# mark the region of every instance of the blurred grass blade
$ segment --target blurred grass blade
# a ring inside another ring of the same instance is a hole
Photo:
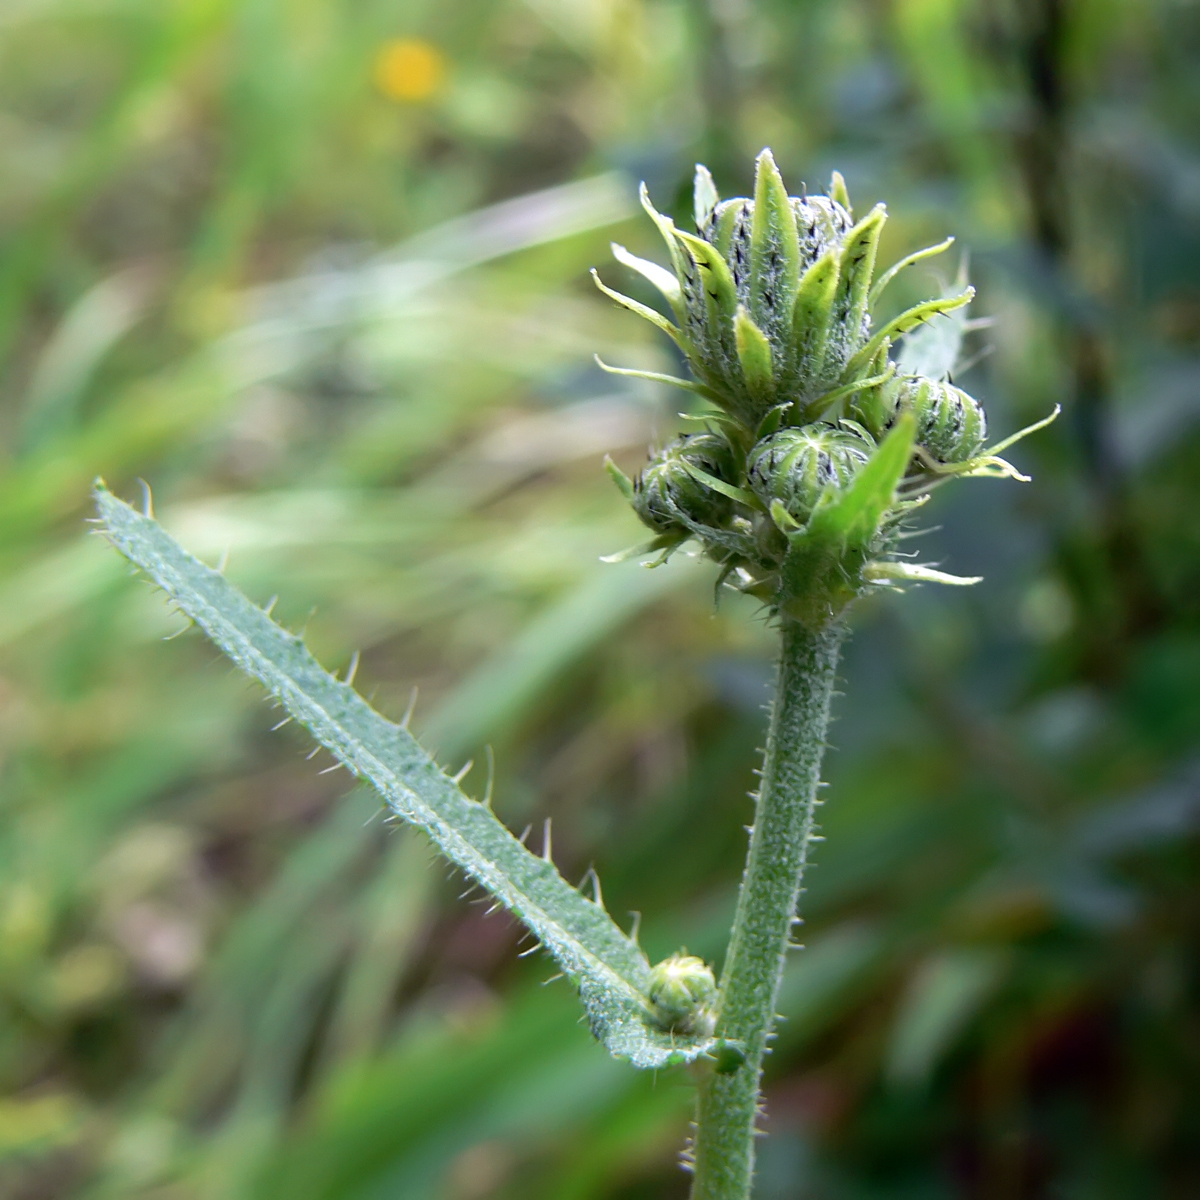
[[[450,860],[521,918],[580,991],[594,1035],[615,1055],[644,1068],[697,1058],[711,1047],[711,1039],[686,1041],[648,1028],[641,1017],[649,964],[639,949],[600,907],[564,880],[549,861],[528,851],[484,805],[466,797],[406,730],[381,717],[350,687],[325,673],[297,636],[282,629],[222,577],[184,551],[162,528],[99,486],[96,497],[106,534],[116,547],[143,570],[245,671],[255,677],[353,773],[370,781],[395,814],[423,829]]]
[[[142,267],[133,267],[109,277],[88,291],[70,310],[42,352],[24,399],[19,432],[19,447],[25,451],[64,431],[75,421],[86,387],[106,354],[142,317],[150,300],[156,275]]]
[[[902,1001],[892,1033],[886,1069],[887,1079],[895,1087],[924,1086],[955,1038],[1002,978],[1005,962],[1003,953],[988,949],[963,949],[946,952],[925,963],[913,977]]]
[[[646,571],[639,562],[605,565],[536,616],[513,640],[484,661],[422,723],[423,734],[446,756],[469,752],[488,737],[501,732],[545,692],[565,666],[663,595],[694,581],[683,559],[674,571]]]
[[[431,286],[463,271],[520,251],[618,223],[631,215],[635,208],[630,183],[621,172],[609,173],[523,195],[445,222],[367,261],[345,269],[324,269],[248,290],[243,300],[257,318],[225,338],[227,347],[245,354],[249,346],[396,313],[419,297],[426,301]],[[312,349],[300,341],[292,352],[306,354]]]

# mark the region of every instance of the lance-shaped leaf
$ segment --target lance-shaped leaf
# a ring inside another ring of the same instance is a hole
[[[916,423],[911,413],[902,413],[894,428],[844,492],[827,492],[803,530],[785,531],[790,546],[781,568],[777,602],[784,611],[801,621],[827,620],[831,614],[841,611],[859,592],[862,581],[859,577],[872,551],[872,544],[896,499],[896,490],[912,455]]]
[[[641,1067],[654,1068],[692,1060],[717,1048],[716,1041],[666,1034],[646,1024],[645,992],[651,968],[636,944],[618,927],[597,900],[588,899],[561,877],[550,861],[527,850],[494,815],[489,807],[466,796],[405,728],[376,713],[352,687],[325,672],[296,636],[281,628],[215,571],[188,554],[155,522],[114,497],[101,484],[95,494],[104,532],[113,544],[148,575],[236,664],[255,678],[351,772],[373,784],[392,813],[421,828],[448,859],[521,919],[579,991],[593,1032],[614,1055]]]
[[[773,340],[785,346],[791,326],[791,317],[800,279],[800,251],[795,214],[787,190],[770,151],[764,149],[757,160],[754,210],[751,231],[748,307],[755,322]]]

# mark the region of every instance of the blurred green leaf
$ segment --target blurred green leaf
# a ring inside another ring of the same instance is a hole
[[[886,1067],[889,1080],[893,1085],[907,1087],[925,1084],[956,1037],[1000,980],[1005,963],[1003,954],[985,950],[963,950],[938,956],[923,964],[913,978],[901,1002],[892,1032]]]

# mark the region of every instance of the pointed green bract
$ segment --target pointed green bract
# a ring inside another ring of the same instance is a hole
[[[683,306],[682,289],[676,276],[657,264],[634,255],[615,241],[611,246],[613,256],[624,265],[636,271],[660,291],[667,300],[678,317],[682,318]]]
[[[714,222],[710,229],[708,236],[721,255],[728,261],[733,243],[735,231],[744,218],[744,213],[736,202],[729,202],[720,205],[714,214]]]
[[[836,169],[832,174],[828,196],[843,207],[852,215],[852,208],[844,178]]]
[[[619,468],[610,456],[606,455],[604,461],[604,468],[618,489],[627,501],[632,503],[634,498],[634,489],[632,480]]]
[[[981,582],[983,577],[963,577],[950,574],[922,565],[898,562],[880,562],[868,564],[863,571],[864,578],[872,582],[881,582],[897,584],[929,582],[952,586],[971,586]]]
[[[685,252],[689,252],[702,273],[706,293],[712,301],[718,314],[728,320],[737,308],[737,291],[728,265],[713,245],[704,239],[677,229],[675,233]]]
[[[880,234],[887,218],[885,205],[877,204],[863,220],[856,225],[847,238],[841,254],[838,289],[834,301],[834,319],[844,327],[847,333],[846,354],[852,353],[861,340]]]
[[[743,426],[734,418],[724,411],[705,411],[698,413],[692,413],[682,412],[677,415],[683,420],[695,422],[712,423],[724,429],[733,440],[738,440],[737,435],[743,432]]]
[[[685,266],[675,234],[676,230],[673,221],[658,212],[651,203],[646,185],[642,183],[639,190],[640,204],[659,230],[666,243],[677,278],[682,283],[685,273]]]
[[[844,397],[873,390],[880,387],[892,379],[896,372],[895,363],[889,363],[886,369],[880,374],[863,379],[857,379],[850,383],[842,385],[824,394],[808,404],[803,411],[805,420],[817,420],[832,406]]]
[[[693,191],[693,212],[697,231],[703,234],[711,223],[720,198],[713,178],[707,167],[701,164],[696,164]]]
[[[627,377],[637,378],[669,385],[701,395],[708,399],[717,400],[717,395],[711,388],[693,381],[663,373],[615,367],[606,363],[597,356],[593,356],[597,365],[607,373]]]
[[[736,500],[750,507],[761,507],[753,493],[729,484],[705,472],[690,462],[685,462],[685,469],[699,482],[728,498]]]
[[[884,514],[893,503],[897,486],[904,475],[912,453],[916,423],[909,413],[900,414],[892,431],[865,465],[852,484],[838,499],[815,513],[808,529],[809,536],[857,548],[866,547],[878,532]]]
[[[774,393],[774,378],[771,345],[763,331],[758,327],[743,307],[739,306],[735,317],[734,326],[738,357],[744,374],[746,385],[752,396],[764,406],[771,404]]]
[[[1055,421],[1062,411],[1061,405],[1056,404],[1052,412],[1046,417],[1023,428],[1017,432],[1010,435],[994,445],[985,449],[982,454],[993,456],[1001,453],[1033,433],[1045,428]]]
[[[871,304],[875,303],[889,284],[901,271],[914,264],[941,253],[954,244],[955,239],[952,235],[942,242],[915,252],[901,259],[881,275],[871,289],[869,299]]]
[[[975,294],[974,287],[969,287],[958,296],[936,298],[914,306],[884,326],[848,363],[845,372],[846,378],[852,378],[855,373],[868,366],[885,341],[905,334],[938,315],[952,312],[970,303]]]
[[[793,334],[796,350],[796,367],[802,395],[820,385],[825,373],[826,352],[833,312],[833,304],[840,277],[840,255],[832,250],[821,257],[805,274],[799,283],[793,311]]]
[[[800,279],[800,252],[795,214],[785,186],[770,151],[764,150],[757,161],[754,213],[751,229],[749,299],[749,311],[756,324],[768,334],[774,343],[787,347],[790,341],[793,308]]]
[[[643,558],[648,555],[657,553],[660,555],[656,561],[644,564],[652,567],[661,565],[666,562],[670,552],[681,544],[686,535],[673,533],[658,536],[645,543],[632,546],[612,554],[601,556],[600,561],[609,564],[620,564],[635,558]]]
[[[757,428],[755,435],[755,440],[760,441],[774,433],[781,427],[788,405],[785,403],[777,405],[770,409]]]
[[[296,636],[282,629],[220,575],[184,551],[157,523],[123,503],[99,485],[95,495],[104,533],[118,550],[138,566],[241,668],[254,677],[353,774],[372,784],[393,814],[421,828],[455,865],[520,918],[580,992],[593,1033],[615,1055],[647,1069],[692,1060],[715,1049],[715,1040],[667,1034],[647,1023],[650,966],[642,952],[602,908],[561,877],[551,862],[527,850],[484,804],[468,798],[404,727],[386,720],[349,686],[324,671]]]
[[[606,286],[593,268],[592,277],[598,289],[617,303],[647,320],[666,333],[686,352],[688,345],[686,335],[666,318],[655,310]]]
[[[942,319],[923,324],[905,336],[899,347],[897,358],[898,374],[924,376],[936,381],[948,380],[959,363],[967,330],[967,315],[964,307],[942,314]],[[940,295],[952,298],[962,293],[968,285],[967,265],[968,257],[964,252],[960,258],[955,280]]]
[[[1053,423],[1061,413],[1061,405],[1056,404],[1051,413],[1046,417],[1025,427],[994,445],[983,449],[973,458],[958,463],[925,463],[932,474],[944,479],[952,476],[1006,478],[1028,483],[1031,479],[1019,471],[1010,463],[1000,457],[1001,453],[1021,440]]]

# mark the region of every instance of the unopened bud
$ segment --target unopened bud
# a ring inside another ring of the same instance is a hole
[[[647,996],[655,1023],[665,1030],[696,1036],[711,1036],[715,1025],[714,1005],[717,994],[717,986],[712,970],[698,957],[677,953],[655,965],[651,972]]]
[[[708,486],[688,470],[689,465],[717,479],[726,481],[733,475],[733,457],[729,445],[719,433],[703,432],[682,436],[663,448],[642,471],[634,482],[633,508],[643,522],[660,533],[681,527],[688,528],[688,521],[704,526],[718,528],[730,518],[733,506],[729,497]]]
[[[750,456],[748,474],[751,488],[768,507],[773,499],[780,501],[791,517],[799,523],[805,522],[814,510],[822,494],[829,489],[840,490],[846,487],[869,458],[874,448],[863,436],[850,430],[827,424],[816,424],[781,430],[760,442]]]
[[[986,416],[980,403],[965,392],[951,384],[918,377],[909,377],[900,381],[896,388],[896,412],[911,408],[917,420],[916,443],[938,461],[944,463],[964,462],[977,454],[984,444],[987,430]]]

